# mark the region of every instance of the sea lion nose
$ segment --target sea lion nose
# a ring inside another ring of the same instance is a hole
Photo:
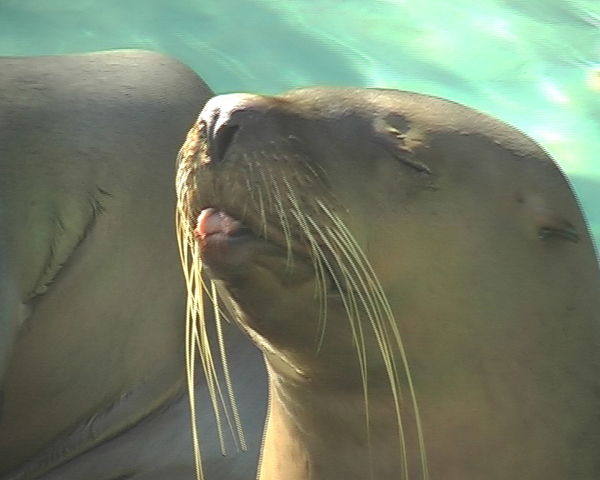
[[[204,123],[206,130],[206,139],[209,157],[207,163],[219,163],[224,159],[228,148],[240,130],[254,123],[262,117],[272,107],[268,98],[249,94],[229,94],[215,97],[208,101],[200,115],[199,120]]]

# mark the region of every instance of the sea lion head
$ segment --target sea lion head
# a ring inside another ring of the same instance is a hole
[[[511,381],[512,375],[526,359],[537,366],[553,354],[573,366],[592,351],[581,346],[584,322],[564,323],[565,316],[580,315],[577,305],[597,305],[598,272],[592,242],[573,192],[555,163],[537,144],[513,128],[473,110],[438,98],[392,90],[314,88],[295,90],[276,97],[234,94],[210,99],[181,150],[177,177],[181,236],[194,249],[192,262],[201,260],[228,310],[265,354],[270,369],[280,381],[302,386],[325,385],[347,391],[358,390],[400,398],[397,414],[415,420],[403,433],[414,436],[424,464],[423,429],[418,414],[424,410],[441,430],[454,431],[446,416],[464,419],[479,397],[488,393],[492,382],[507,380],[515,388],[531,379],[528,372]],[[486,411],[478,421],[495,430],[503,420]],[[549,392],[543,384],[526,392],[534,400]],[[563,332],[560,351],[551,353],[558,330]],[[498,410],[517,408],[509,398]],[[440,392],[444,392],[444,409],[439,406]],[[459,398],[464,392],[473,402]]]

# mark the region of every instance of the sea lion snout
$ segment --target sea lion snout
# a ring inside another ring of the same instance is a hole
[[[273,108],[271,98],[256,95],[244,94],[230,94],[211,99],[204,108],[199,118],[199,122],[205,124],[208,156],[209,156],[207,163],[219,163],[225,158],[228,148],[239,133],[264,122],[266,114]]]

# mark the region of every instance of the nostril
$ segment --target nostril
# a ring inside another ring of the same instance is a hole
[[[204,122],[207,153],[206,163],[218,163],[223,161],[226,157],[230,148],[240,133],[252,129],[257,119],[261,119],[264,113],[269,110],[271,104],[262,97],[246,94],[229,94],[227,95],[217,96],[208,101],[200,115],[199,120]]]
[[[214,162],[220,162],[225,158],[226,152],[233,140],[240,127],[237,125],[224,125],[215,132],[211,141],[210,154],[211,160]]]

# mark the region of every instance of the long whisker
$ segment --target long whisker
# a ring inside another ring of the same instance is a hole
[[[279,218],[284,235],[286,246],[287,255],[286,264],[286,269],[289,273],[293,269],[292,240],[291,229],[283,201],[283,197],[279,188],[279,185],[272,172],[269,170],[269,176],[273,197],[275,201],[275,210]],[[280,176],[284,175],[280,171]]]
[[[424,479],[428,478],[425,443],[420,418],[416,394],[405,351],[391,308],[379,281],[366,257],[354,238],[345,225],[330,209],[319,200],[316,201],[334,225],[333,231],[340,235],[340,243],[351,247],[353,255],[356,261],[351,263],[354,269],[360,269],[360,275],[367,279],[377,303],[383,310],[386,323],[382,323],[383,319],[379,320],[375,316],[373,326],[390,378],[390,384],[396,405],[396,413],[401,431],[400,389],[393,359],[386,341],[382,341],[387,337],[387,326],[391,329],[397,347],[401,357],[415,415],[415,419],[421,459],[421,466]]]
[[[298,201],[287,179],[283,179],[288,191],[286,195],[292,206],[291,213],[297,222],[304,238],[308,241],[311,253],[311,257],[315,274],[315,296],[319,301],[319,314],[317,334],[317,347],[316,352],[318,353],[322,346],[327,320],[327,302],[326,275],[323,263],[323,254],[317,240],[313,234],[307,221],[307,217],[303,213]]]
[[[359,311],[358,304],[355,297],[355,289],[345,291],[340,280],[331,265],[326,255],[325,256],[320,248],[318,253],[322,261],[328,269],[339,292],[347,315],[351,330],[353,340],[356,346],[357,350],[358,359],[366,405],[368,405],[368,390],[367,367],[366,349],[362,327],[359,316]],[[327,236],[323,232],[317,222],[312,217],[307,217],[307,220],[316,233],[335,258],[336,264],[340,266],[346,282],[351,281],[347,271],[343,265],[342,258],[335,247]],[[369,424],[368,409],[367,409],[367,428]]]
[[[202,459],[199,441],[198,424],[195,405],[195,348],[196,326],[195,317],[198,309],[203,310],[202,295],[198,299],[195,293],[194,279],[198,277],[192,271],[195,267],[195,262],[190,259],[190,253],[193,255],[190,231],[187,224],[188,220],[186,203],[179,203],[176,219],[176,225],[179,250],[184,273],[187,290],[187,299],[185,325],[185,355],[188,393],[190,406],[192,437],[196,477],[200,480],[204,480],[202,465]]]
[[[218,306],[218,295],[217,295],[215,283],[211,281],[211,295],[213,303],[218,342],[223,372],[227,389],[229,401],[233,415],[235,427],[235,435],[232,429],[232,434],[234,439],[239,438],[241,449],[246,450],[247,448],[244,434],[239,415],[237,404],[233,390],[223,337],[220,310]]]
[[[222,366],[233,417],[232,421],[221,390],[210,347],[204,314],[204,292],[209,291],[202,277],[202,266],[199,255],[198,246],[192,234],[193,229],[190,220],[191,216],[189,211],[190,199],[195,195],[195,188],[192,186],[190,169],[180,167],[177,173],[177,204],[176,227],[179,251],[188,295],[185,324],[185,353],[187,382],[191,413],[192,437],[196,475],[199,480],[203,480],[202,459],[199,440],[198,423],[196,411],[195,381],[196,371],[196,354],[199,353],[217,426],[217,432],[222,452],[225,453],[225,445],[219,405],[219,400],[223,407],[228,424],[233,434],[233,423],[242,449],[247,449],[232,386],[223,341],[221,322],[221,313],[216,294],[213,288],[208,292],[212,301]],[[184,161],[180,153],[180,163]]]

